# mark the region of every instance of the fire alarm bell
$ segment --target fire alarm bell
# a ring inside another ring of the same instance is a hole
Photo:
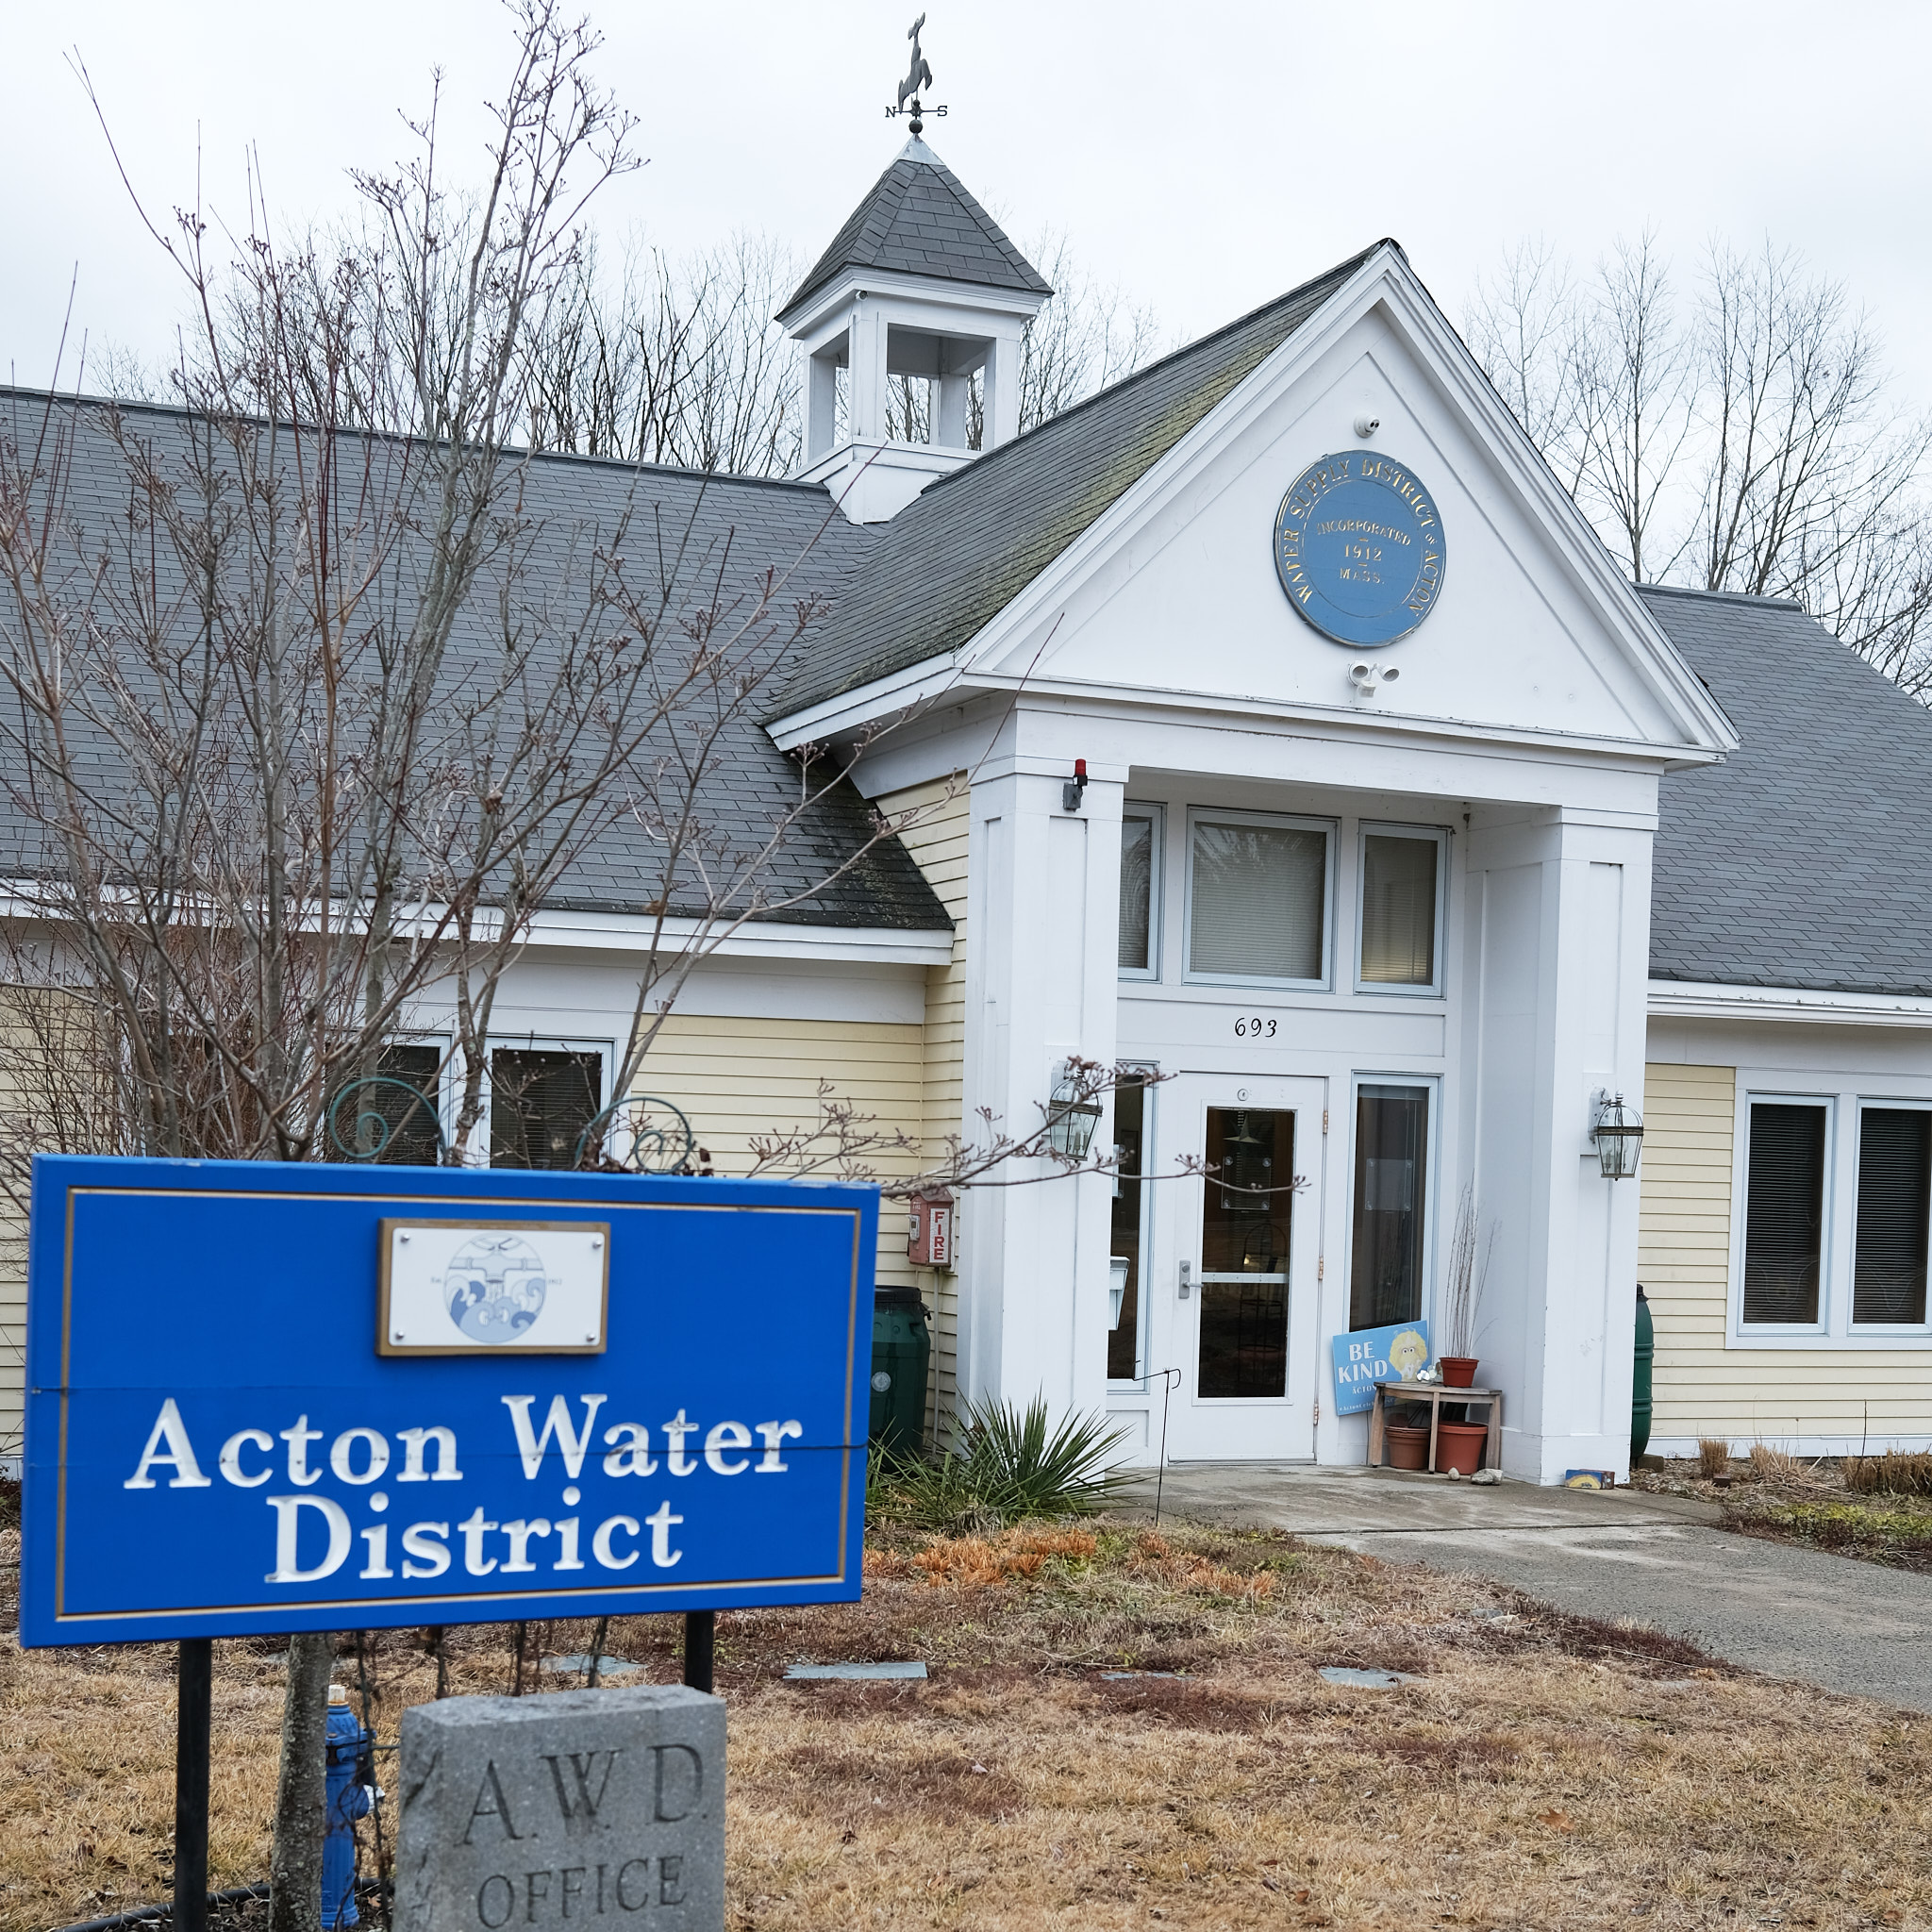
[[[942,1189],[911,1196],[908,1251],[909,1259],[917,1265],[951,1271],[953,1264],[954,1232],[954,1203],[950,1192]]]

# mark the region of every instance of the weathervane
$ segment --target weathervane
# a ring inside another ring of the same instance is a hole
[[[923,131],[922,114],[927,110],[923,108],[919,96],[920,89],[933,86],[933,75],[922,52],[919,36],[927,17],[923,12],[912,25],[908,37],[913,44],[908,74],[898,85],[897,105],[885,109],[888,119],[910,111],[909,132],[916,139]],[[928,110],[939,117],[945,117],[948,108],[941,104]]]

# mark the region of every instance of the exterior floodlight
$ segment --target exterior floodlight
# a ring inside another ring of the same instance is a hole
[[[1623,1096],[1598,1092],[1597,1116],[1592,1131],[1603,1176],[1615,1181],[1637,1176],[1644,1128],[1639,1112],[1627,1107]]]
[[[1103,1108],[1095,1101],[1081,1098],[1081,1090],[1069,1070],[1064,1070],[1053,1091],[1048,1109],[1049,1143],[1055,1155],[1073,1160],[1083,1160],[1087,1155]]]

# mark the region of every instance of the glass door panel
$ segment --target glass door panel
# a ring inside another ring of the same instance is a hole
[[[1286,1394],[1289,1308],[1288,1292],[1295,1115],[1286,1111],[1212,1107],[1207,1108],[1205,1158],[1209,1171],[1204,1190],[1196,1394],[1202,1398],[1279,1398]]]

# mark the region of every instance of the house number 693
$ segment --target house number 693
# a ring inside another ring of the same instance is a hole
[[[1237,1038],[1257,1038],[1272,1039],[1276,1035],[1277,1019],[1255,1015],[1238,1017],[1234,1024],[1234,1031]]]

